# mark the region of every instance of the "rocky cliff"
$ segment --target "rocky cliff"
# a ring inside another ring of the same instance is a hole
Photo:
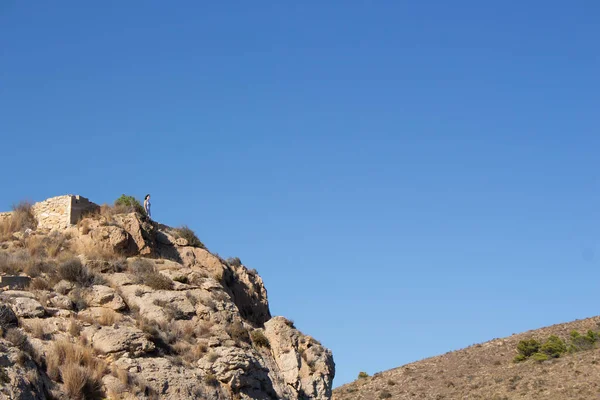
[[[9,285],[0,291],[0,398],[17,399],[77,398],[82,399],[132,399],[137,398],[182,399],[330,399],[334,370],[333,354],[315,339],[297,330],[292,322],[282,317],[271,317],[265,286],[256,271],[247,269],[238,259],[224,260],[208,251],[188,228],[173,228],[153,222],[128,209],[104,206],[79,221],[77,225],[61,229],[36,228],[34,214],[27,215],[27,207],[18,210],[0,226],[0,273]]]

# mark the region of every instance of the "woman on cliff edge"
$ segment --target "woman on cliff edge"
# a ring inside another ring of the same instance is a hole
[[[150,198],[150,194],[148,194],[145,196],[144,203],[144,208],[148,217],[151,218],[151,207]]]

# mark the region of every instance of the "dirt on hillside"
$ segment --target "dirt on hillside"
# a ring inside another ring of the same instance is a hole
[[[584,335],[589,330],[597,331],[600,326],[600,316],[555,325],[468,347],[464,349],[423,360],[357,380],[334,390],[333,400],[401,399],[459,400],[466,399],[505,400],[521,399],[570,400],[583,400],[600,399],[600,348],[563,354],[559,357],[540,362],[531,359],[517,363],[513,361],[517,354],[517,346],[520,340],[533,338],[543,342],[551,335],[555,335],[568,341],[571,331],[576,330]]]

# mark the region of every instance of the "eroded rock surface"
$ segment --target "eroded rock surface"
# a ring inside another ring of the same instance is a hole
[[[37,289],[3,291],[0,303],[0,398],[36,399],[73,397],[60,372],[69,368],[85,369],[92,385],[106,398],[215,399],[330,399],[334,365],[331,353],[312,338],[301,333],[284,317],[271,317],[266,289],[259,275],[238,262],[228,262],[202,248],[198,241],[187,239],[175,229],[154,223],[135,213],[123,214],[99,213],[85,218],[62,234],[41,230],[27,233],[31,243],[50,243],[65,252],[50,264],[54,269],[40,272]],[[56,269],[71,251],[81,262],[83,272],[58,274]],[[1,251],[15,251],[27,241],[14,234]],[[74,366],[69,354],[79,361]],[[58,363],[60,369],[51,366]]]

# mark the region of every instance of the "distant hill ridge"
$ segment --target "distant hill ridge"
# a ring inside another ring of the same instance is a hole
[[[333,400],[404,399],[416,399],[455,400],[464,399],[507,400],[518,399],[571,400],[575,399],[588,400],[600,398],[600,351],[593,345],[587,350],[563,353],[559,358],[552,358],[540,362],[530,358],[522,362],[514,362],[519,353],[517,348],[520,341],[533,338],[542,343],[554,335],[564,340],[566,344],[571,343],[571,332],[576,331],[584,335],[590,330],[595,333],[599,330],[600,316],[551,326],[491,341],[423,360],[357,380],[334,390]]]

